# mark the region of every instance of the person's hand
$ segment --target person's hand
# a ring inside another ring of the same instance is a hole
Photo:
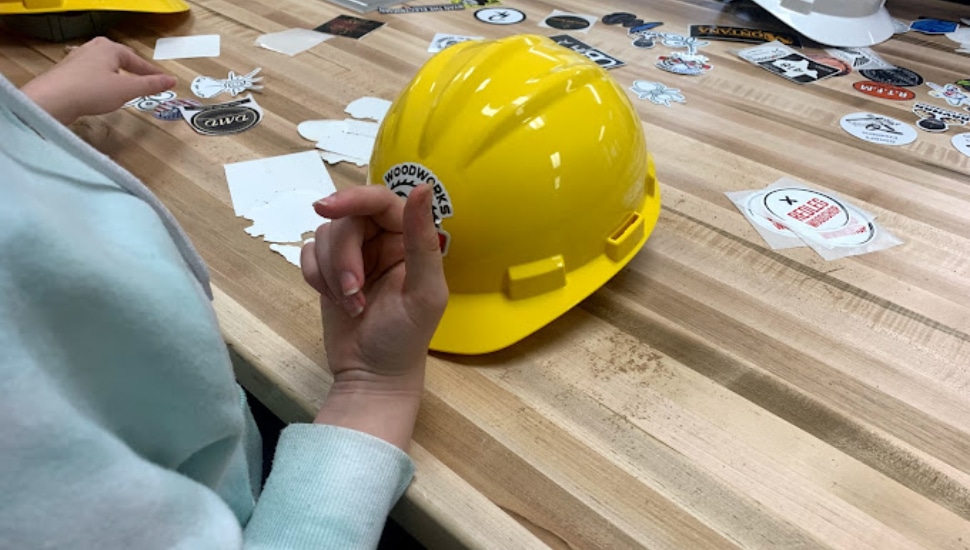
[[[303,247],[301,261],[304,279],[320,293],[325,346],[334,384],[316,421],[357,429],[382,438],[404,449],[408,444],[423,388],[424,368],[428,346],[447,303],[448,293],[442,267],[442,260],[431,208],[432,190],[424,184],[414,189],[406,202],[383,186],[369,185],[344,189],[314,204],[317,213],[334,221],[318,228],[315,241]]]
[[[22,87],[21,91],[51,115],[65,125],[73,123],[80,116],[103,114],[116,110],[133,98],[156,94],[174,87],[177,81],[173,76],[165,74],[159,68],[140,57],[131,48],[102,37],[97,37],[74,49],[60,62],[51,69],[35,78]]]

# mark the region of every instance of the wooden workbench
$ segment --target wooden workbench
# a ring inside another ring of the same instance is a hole
[[[667,108],[636,99],[661,184],[663,211],[656,231],[629,266],[584,302],[527,340],[500,352],[481,357],[433,356],[429,361],[426,392],[412,447],[418,474],[393,516],[429,547],[524,548],[719,548],[970,549],[970,161],[948,143],[953,134],[921,133],[914,144],[890,148],[855,139],[838,126],[842,115],[870,110],[913,123],[913,101],[942,104],[917,87],[917,100],[893,103],[853,91],[857,73],[799,87],[735,57],[737,43],[715,42],[703,49],[715,68],[701,77],[684,77],[662,72],[652,65],[666,49],[636,50],[622,28],[597,23],[588,34],[573,35],[629,63],[611,73],[625,89],[636,79],[657,80],[683,91],[688,102]],[[388,23],[362,40],[336,38],[292,58],[253,46],[256,36],[293,27],[312,28],[346,11],[328,2],[284,0],[195,0],[190,15],[132,17],[110,34],[149,59],[157,37],[217,33],[223,38],[221,57],[158,62],[178,77],[181,98],[194,77],[263,68],[266,90],[256,97],[266,114],[258,128],[230,137],[200,137],[185,124],[160,121],[132,109],[80,121],[73,129],[146,182],[175,213],[211,268],[218,314],[242,383],[287,422],[309,420],[329,387],[316,296],[293,266],[242,230],[249,222],[234,216],[222,164],[310,150],[295,128],[303,120],[344,118],[343,106],[364,95],[392,99],[430,54],[425,51],[435,32],[494,37],[518,33],[563,34],[535,25],[553,9],[598,15],[623,10],[666,23],[662,30],[683,33],[693,23],[744,24],[711,0],[505,2],[529,15],[525,23],[506,27],[481,24],[468,12],[368,16]],[[823,260],[809,248],[772,251],[723,193],[765,187],[783,175],[836,192],[869,211],[905,245],[836,262]],[[910,32],[874,48],[885,58],[941,84],[970,76],[970,60],[949,39]],[[64,46],[3,36],[0,40],[0,71],[20,85],[64,56]],[[889,2],[898,18],[970,16],[961,5],[935,1]],[[345,163],[329,167],[338,187],[364,183],[367,170]]]

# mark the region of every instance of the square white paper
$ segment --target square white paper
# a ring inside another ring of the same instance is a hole
[[[291,56],[293,56],[334,37],[332,35],[307,29],[293,28],[284,31],[262,35],[256,38],[255,44],[266,49]]]
[[[315,200],[324,198],[337,190],[322,160],[316,151],[307,151],[299,153],[228,164],[224,166],[234,210],[237,216],[249,217],[252,210],[272,202],[282,194],[291,194],[297,192],[307,192],[316,196]],[[305,205],[305,209],[312,212],[312,200]]]
[[[153,59],[160,60],[211,57],[218,57],[220,53],[220,35],[198,35],[197,36],[169,37],[157,39]]]

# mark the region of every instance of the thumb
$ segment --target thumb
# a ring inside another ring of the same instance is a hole
[[[163,74],[147,75],[143,76],[127,74],[118,89],[125,94],[126,100],[138,97],[154,95],[173,88],[176,84],[176,80],[174,76]]]
[[[438,314],[442,311],[447,301],[447,287],[443,271],[442,255],[432,213],[432,191],[429,185],[423,184],[414,188],[406,201],[403,214],[403,227],[405,250],[405,274],[404,289],[406,294],[415,296],[439,309]]]

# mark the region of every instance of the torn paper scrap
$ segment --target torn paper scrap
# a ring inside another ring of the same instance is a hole
[[[327,151],[319,151],[320,157],[329,164],[335,164],[339,162],[351,162],[359,166],[366,166],[369,162],[369,158],[363,158],[351,157]]]
[[[264,240],[277,243],[283,243],[302,242],[304,233],[316,231],[317,227],[326,221],[315,212],[312,205],[323,197],[317,193],[305,191],[288,192],[275,195],[267,204],[252,208],[244,216],[255,223],[244,230],[253,237],[262,236]]]
[[[218,57],[220,53],[220,35],[197,35],[191,36],[158,38],[156,42],[153,59],[160,60],[212,57]]]
[[[376,138],[380,125],[375,122],[363,121],[351,119],[343,120],[316,120],[304,121],[297,126],[298,133],[305,139],[312,141],[319,141],[326,136],[345,134],[349,134]]]
[[[340,134],[338,135],[328,135],[324,136],[317,142],[316,147],[319,149],[354,158],[371,158],[375,143],[375,138],[371,137],[352,134]]]
[[[298,192],[309,192],[315,194],[317,200],[335,192],[336,188],[317,151],[305,151],[305,152],[227,164],[224,167],[235,214],[247,217],[252,209],[268,204],[279,194],[288,194]],[[312,213],[312,208],[307,207]]]
[[[346,133],[347,126],[345,120],[310,120],[299,123],[297,127],[297,131],[304,139],[316,142],[325,136],[330,135]]]
[[[270,243],[269,248],[283,256],[288,262],[298,267],[301,267],[301,255],[302,247],[293,245],[283,245],[274,243]]]
[[[332,38],[332,35],[308,29],[293,28],[279,32],[260,35],[255,40],[256,45],[285,55],[294,56]]]
[[[346,107],[345,112],[356,118],[362,118],[375,120],[379,122],[382,121],[391,105],[390,101],[378,98],[370,97],[362,97],[352,102]]]

